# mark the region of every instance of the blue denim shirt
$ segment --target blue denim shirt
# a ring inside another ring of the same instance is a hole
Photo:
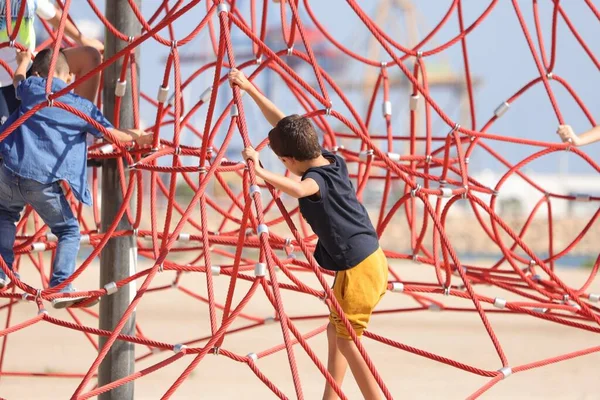
[[[18,176],[45,184],[67,180],[77,199],[87,205],[92,205],[90,193],[87,186],[87,178],[86,169],[87,151],[86,132],[101,139],[102,133],[84,120],[62,109],[55,107],[46,107],[35,113],[3,141],[0,145],[0,151],[5,167]],[[0,135],[20,117],[36,105],[47,101],[45,89],[46,78],[30,77],[19,84],[15,93],[21,100],[21,105],[0,128]],[[86,114],[103,126],[110,130],[113,126],[91,102],[73,93],[69,93],[55,100],[71,106]],[[68,85],[55,77],[52,81],[52,92],[58,92]]]

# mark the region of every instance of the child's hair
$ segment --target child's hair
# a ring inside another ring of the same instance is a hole
[[[269,133],[270,146],[274,153],[279,157],[291,157],[299,161],[305,161],[314,159],[321,155],[321,149],[316,132],[311,122],[308,118],[297,115],[290,115],[280,120],[274,128]]]
[[[53,49],[47,48],[38,53],[35,58],[30,69],[30,74],[34,74],[36,73],[40,76],[46,78],[48,77],[52,58],[53,54]],[[69,67],[65,56],[62,51],[59,51],[55,67],[55,74],[59,74],[69,73]]]

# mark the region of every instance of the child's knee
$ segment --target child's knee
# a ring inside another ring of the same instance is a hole
[[[96,67],[97,66],[102,62],[102,56],[100,52],[95,48],[90,46],[84,46],[83,49],[85,57],[90,66]]]
[[[90,46],[84,46],[66,50],[67,60],[72,73],[80,73],[83,71],[87,72],[96,67],[102,62],[102,56],[98,50]]]

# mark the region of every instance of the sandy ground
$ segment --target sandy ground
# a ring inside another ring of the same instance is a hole
[[[484,369],[497,370],[502,365],[476,313],[421,311],[420,312],[381,314],[373,318],[370,330],[403,343]],[[394,397],[416,399],[463,399],[486,383],[488,379],[366,339],[364,343]],[[83,334],[42,322],[9,336],[4,371],[26,371],[42,373],[84,373],[94,360],[95,351]],[[600,354],[597,353],[511,376],[484,395],[483,399],[598,399],[597,366],[600,361]],[[488,314],[511,366],[518,365],[598,345],[598,335],[548,322],[528,316]],[[207,306],[176,289],[146,294],[137,310],[137,320],[147,337],[174,344],[201,337],[210,332]],[[176,399],[249,399],[276,398],[256,377],[247,366],[222,356],[208,355],[172,397]],[[80,381],[76,378],[10,377],[0,379],[0,396],[9,399],[69,399]],[[223,348],[241,355],[265,350],[283,342],[279,324],[271,324],[227,336]],[[187,356],[168,366],[136,381],[135,399],[159,399],[194,357]],[[285,351],[257,360],[259,369],[290,398],[296,398]],[[319,399],[325,380],[300,347],[295,349],[305,399]],[[283,295],[286,311],[292,316],[326,313],[324,303],[308,296],[286,291]],[[434,276],[430,268],[408,262],[393,265],[404,279],[430,280]],[[244,311],[254,316],[265,317],[273,315],[273,310],[262,292],[257,292]],[[404,294],[388,293],[380,305],[380,310],[411,306],[415,303]],[[182,285],[198,293],[206,293],[205,275],[186,274]],[[33,304],[20,303],[14,310],[12,325],[30,318],[37,312]],[[97,287],[98,266],[95,262],[77,283],[80,289]],[[590,272],[582,270],[560,270],[560,275],[568,284],[581,285]],[[308,341],[321,360],[326,360],[326,336],[321,334]],[[220,303],[224,301],[229,280],[226,276],[215,277],[216,298]],[[324,318],[295,322],[301,332],[306,333],[326,323]],[[349,373],[343,387],[350,399],[362,398]],[[156,354],[137,365],[138,370],[163,360],[173,353]],[[480,293],[516,299],[494,287],[478,287]],[[175,274],[166,271],[156,279],[152,286],[169,283]],[[440,297],[448,305],[469,306],[469,301]],[[95,328],[97,321],[82,312],[76,311],[83,322]],[[53,310],[48,304],[51,316],[71,320],[66,311]],[[248,284],[242,281],[235,296],[238,300],[247,292]],[[315,279],[303,273],[303,280],[313,287],[319,287]],[[25,267],[24,279],[35,280],[33,272]],[[136,347],[137,355],[147,354],[147,348]],[[600,285],[595,281],[591,292],[600,292]],[[249,322],[239,319],[234,326],[243,326]],[[5,311],[0,313],[0,321],[6,321]]]

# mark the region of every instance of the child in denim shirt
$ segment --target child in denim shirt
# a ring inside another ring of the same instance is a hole
[[[91,124],[77,116],[57,107],[45,107],[35,113],[0,143],[0,153],[3,160],[0,166],[0,254],[11,270],[13,262],[16,225],[26,204],[31,205],[58,239],[49,287],[56,287],[72,275],[75,268],[80,239],[79,224],[63,192],[60,182],[66,180],[77,199],[87,205],[91,205],[91,197],[87,186],[86,167],[87,151],[86,134],[90,133],[100,139],[104,135]],[[13,80],[21,105],[0,128],[0,135],[18,119],[37,105],[47,101],[45,88],[53,53],[51,49],[45,49],[36,56],[31,69],[31,77],[25,79],[26,69],[30,62],[31,54],[24,52],[18,52],[18,67]],[[151,136],[142,131],[132,129],[123,131],[116,129],[90,101],[72,93],[68,93],[55,100],[72,107],[89,116],[123,142],[134,140],[140,145],[151,144]],[[57,93],[66,87],[72,78],[66,58],[62,52],[57,57],[51,91]],[[75,297],[61,297],[53,300],[53,307],[58,308],[70,307],[83,299]],[[0,267],[0,290],[10,282]],[[60,292],[67,293],[76,291],[71,285],[67,285]]]

